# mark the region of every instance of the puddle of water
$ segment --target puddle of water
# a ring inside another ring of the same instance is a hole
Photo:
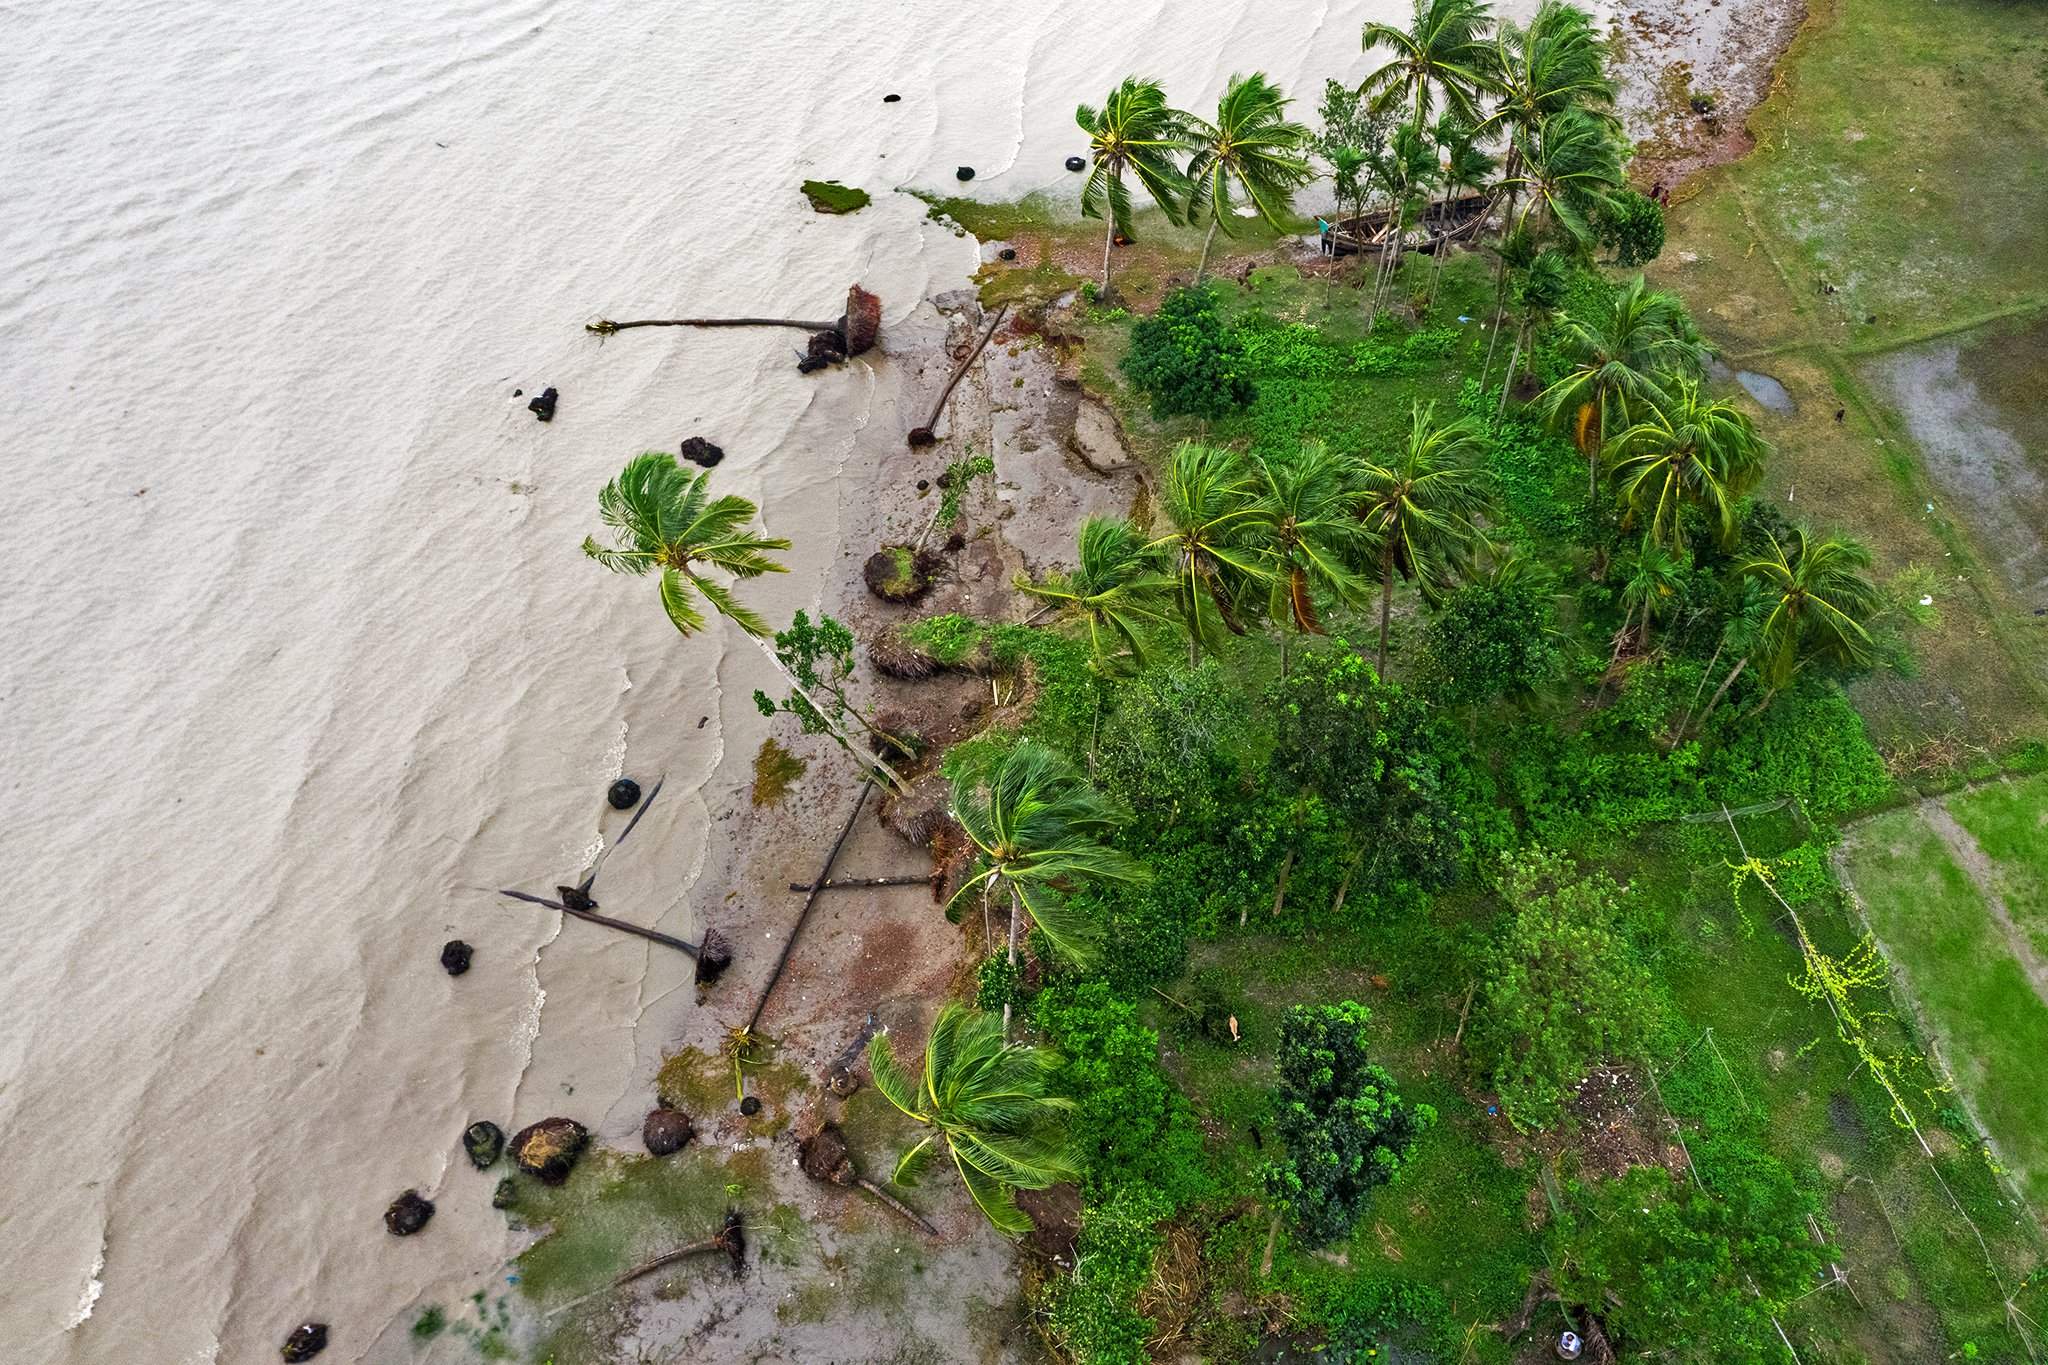
[[[1752,398],[1767,410],[1775,413],[1790,414],[1796,411],[1796,405],[1783,385],[1773,377],[1761,373],[1744,370],[1736,372],[1735,379]]]

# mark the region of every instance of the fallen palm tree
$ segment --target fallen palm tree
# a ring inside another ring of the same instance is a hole
[[[621,1286],[677,1261],[695,1255],[713,1251],[724,1252],[730,1259],[734,1276],[744,1273],[746,1246],[741,1216],[737,1210],[728,1210],[718,1234],[670,1251],[626,1271],[614,1281],[614,1287]]]
[[[878,337],[881,318],[880,299],[856,283],[848,288],[845,312],[835,321],[824,321],[761,317],[648,319],[621,321],[605,319],[586,324],[586,330],[607,337],[625,329],[676,326],[703,328],[740,327],[789,327],[813,332],[812,357],[835,348],[821,347],[816,338],[820,334],[836,337],[838,358],[857,356],[873,348]]]
[[[557,886],[557,900],[511,889],[499,889],[499,895],[556,910],[570,917],[644,938],[684,952],[696,960],[695,979],[696,984],[711,985],[731,965],[732,955],[729,945],[715,929],[706,929],[701,944],[693,944],[679,938],[595,912],[596,902],[576,887]]]
[[[953,391],[997,330],[1009,307],[1007,301],[999,306],[977,342],[956,368],[940,393],[925,423],[912,429],[907,436],[907,443],[912,449],[926,447],[935,444],[937,439],[934,430]]]
[[[828,1123],[799,1145],[799,1164],[805,1175],[813,1180],[843,1188],[859,1188],[928,1235],[939,1236],[937,1228],[911,1208],[859,1173],[854,1163],[843,1131],[836,1125]]]

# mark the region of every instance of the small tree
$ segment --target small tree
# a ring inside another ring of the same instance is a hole
[[[1430,1105],[1405,1103],[1396,1092],[1393,1076],[1367,1059],[1365,1029],[1370,1011],[1355,1001],[1329,1005],[1292,1007],[1282,1022],[1278,1056],[1280,1080],[1276,1126],[1287,1156],[1268,1168],[1269,1187],[1310,1241],[1321,1244],[1346,1235],[1359,1218],[1372,1189],[1394,1180],[1411,1155],[1416,1140],[1437,1118]]]
[[[847,722],[857,723],[880,750],[902,750],[902,741],[876,728],[851,698],[846,689],[854,668],[854,636],[848,627],[822,612],[814,624],[804,610],[795,611],[791,627],[773,636],[774,656],[795,685],[790,695],[778,701],[759,689],[754,694],[755,705],[766,718],[783,711],[797,717],[805,734],[826,734],[852,751]]]
[[[1613,193],[1596,215],[1595,224],[1600,244],[1614,253],[1615,264],[1633,268],[1652,262],[1661,254],[1666,232],[1665,214],[1661,205],[1637,191],[1624,188]]]
[[[1519,1129],[1553,1122],[1572,1086],[1603,1058],[1638,1054],[1655,1017],[1654,983],[1617,922],[1624,890],[1602,872],[1579,876],[1572,859],[1534,848],[1508,857],[1500,890],[1510,909],[1506,931],[1489,953],[1473,1036],[1473,1051],[1499,1095],[1502,1110]]]
[[[1451,705],[1479,703],[1501,696],[1520,698],[1542,689],[1557,677],[1561,666],[1548,595],[1525,581],[1499,584],[1473,584],[1451,594],[1429,620],[1418,670],[1426,692]]]
[[[1234,328],[1223,319],[1215,292],[1207,287],[1187,287],[1169,294],[1156,314],[1136,322],[1121,368],[1136,388],[1150,396],[1154,417],[1161,419],[1183,414],[1212,421],[1240,410],[1252,401],[1255,391],[1248,376],[1243,346]]]

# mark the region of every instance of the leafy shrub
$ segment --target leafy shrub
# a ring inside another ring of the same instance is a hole
[[[1305,652],[1273,692],[1277,735],[1269,772],[1287,788],[1320,796],[1352,839],[1373,849],[1375,873],[1367,894],[1439,889],[1453,882],[1467,859],[1467,837],[1444,755],[1457,743],[1433,718],[1428,706],[1396,684],[1385,682],[1341,639],[1329,648]]]
[[[1613,251],[1616,263],[1625,267],[1641,266],[1657,258],[1664,244],[1666,228],[1664,210],[1659,204],[1639,192],[1624,188],[1610,199],[1608,206],[1599,215],[1596,227],[1601,245]]]
[[[1011,964],[1006,951],[993,952],[982,961],[977,971],[976,1008],[985,1012],[998,1012],[1006,1005],[1013,1005],[1020,1001],[1021,964]]]
[[[1282,1022],[1278,1050],[1280,1082],[1275,1126],[1288,1155],[1268,1168],[1269,1185],[1309,1241],[1321,1243],[1346,1235],[1360,1216],[1371,1190],[1396,1178],[1421,1134],[1437,1117],[1431,1106],[1402,1102],[1391,1075],[1367,1059],[1365,1031],[1370,1011],[1355,1001],[1291,1008]]]
[[[1116,995],[1104,981],[1043,990],[1034,1004],[1034,1021],[1067,1059],[1057,1083],[1076,1103],[1068,1132],[1084,1166],[1086,1192],[1098,1198],[1126,1185],[1141,1184],[1156,1192],[1165,1204],[1165,1216],[1211,1189],[1200,1133],[1184,1098],[1159,1066],[1157,1034],[1139,1022],[1135,1004]]]
[[[1535,848],[1508,859],[1500,892],[1510,907],[1506,931],[1489,956],[1473,1033],[1473,1052],[1487,1070],[1505,1113],[1518,1127],[1543,1126],[1554,1120],[1571,1088],[1595,1063],[1611,1056],[1635,1056],[1650,1027],[1657,999],[1653,981],[1617,923],[1623,890],[1602,872],[1581,876],[1570,858]]]
[[[1540,689],[1559,676],[1562,660],[1553,637],[1553,616],[1547,596],[1527,584],[1471,585],[1456,592],[1430,617],[1419,670],[1427,690],[1451,705],[1481,702],[1500,696],[1521,697]]]
[[[1121,1189],[1110,1200],[1085,1210],[1072,1274],[1054,1277],[1041,1300],[1050,1333],[1074,1359],[1097,1365],[1144,1365],[1149,1358],[1144,1348],[1154,1324],[1132,1306],[1149,1281],[1160,1240],[1156,1225],[1171,1212],[1156,1193],[1140,1185]]]
[[[1236,331],[1223,319],[1216,295],[1211,289],[1190,287],[1169,294],[1156,314],[1135,323],[1121,368],[1133,384],[1151,398],[1154,418],[1189,415],[1212,420],[1242,409],[1251,402],[1255,392],[1247,374],[1244,347]]]

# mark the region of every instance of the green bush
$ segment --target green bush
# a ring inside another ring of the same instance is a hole
[[[1365,1030],[1371,1013],[1356,1001],[1329,1005],[1292,1007],[1282,1021],[1278,1050],[1279,1089],[1274,1127],[1286,1149],[1286,1156],[1268,1167],[1268,1185],[1309,1241],[1320,1244],[1346,1235],[1360,1217],[1371,1190],[1396,1178],[1421,1134],[1437,1117],[1430,1105],[1404,1103],[1390,1074],[1367,1059]]]
[[[1484,1066],[1509,1120],[1522,1129],[1555,1121],[1573,1086],[1600,1060],[1637,1057],[1654,1024],[1659,992],[1618,922],[1623,890],[1602,872],[1581,876],[1569,857],[1534,848],[1508,859],[1500,891],[1509,908],[1506,930],[1488,956],[1473,1029],[1473,1054]]]
[[[1558,677],[1563,662],[1554,637],[1554,620],[1548,596],[1525,582],[1498,586],[1476,584],[1457,591],[1429,618],[1419,671],[1424,687],[1443,702],[1455,705],[1484,702],[1500,696],[1522,697],[1546,687]]]
[[[1216,294],[1210,288],[1180,288],[1167,296],[1157,314],[1135,323],[1121,369],[1137,388],[1150,397],[1154,418],[1188,415],[1213,420],[1245,408],[1255,393],[1247,372],[1244,347],[1235,329],[1223,319]]]
[[[1051,1334],[1074,1359],[1094,1365],[1144,1365],[1149,1359],[1144,1346],[1154,1327],[1151,1320],[1135,1312],[1134,1301],[1149,1282],[1160,1239],[1156,1225],[1170,1213],[1155,1191],[1138,1186],[1124,1188],[1104,1204],[1089,1207],[1084,1213],[1073,1272],[1053,1278],[1040,1302]]]
[[[1201,1138],[1185,1099],[1158,1065],[1158,1036],[1139,1022],[1135,1004],[1117,996],[1106,982],[1093,981],[1043,990],[1034,1004],[1034,1021],[1067,1059],[1056,1083],[1076,1102],[1068,1132],[1084,1168],[1084,1188],[1091,1198],[1103,1197],[1126,1185],[1142,1185],[1159,1194],[1167,1215],[1211,1190]]]
[[[1597,230],[1600,243],[1612,251],[1616,263],[1625,267],[1638,267],[1656,259],[1664,246],[1666,228],[1664,210],[1659,204],[1639,192],[1624,188],[1610,199],[1607,207],[1598,215]]]

